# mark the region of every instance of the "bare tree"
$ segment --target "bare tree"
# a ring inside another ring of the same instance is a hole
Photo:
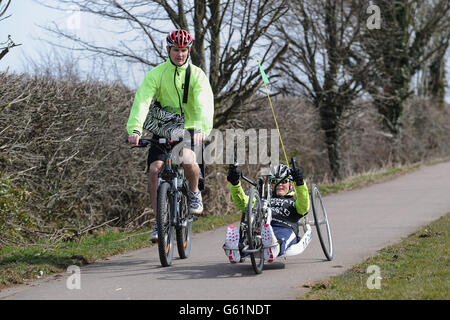
[[[208,74],[215,97],[215,128],[225,124],[231,115],[242,107],[260,88],[261,82],[255,60],[260,57],[267,71],[271,70],[287,50],[287,43],[278,43],[269,37],[267,30],[287,12],[287,0],[266,0],[249,1],[237,0],[191,0],[115,1],[105,0],[85,1],[59,0],[59,9],[75,6],[82,12],[93,14],[111,21],[123,22],[123,28],[111,30],[118,40],[116,46],[102,46],[79,38],[74,34],[62,29],[55,25],[46,29],[60,37],[74,41],[78,45],[77,50],[83,50],[150,66],[154,66],[167,57],[163,41],[167,33],[174,28],[182,28],[192,32],[195,39],[191,56],[192,62],[202,68]],[[126,40],[119,40],[121,35]]]
[[[419,68],[416,86],[417,86],[417,94],[421,96],[429,96],[435,98],[437,103],[441,106],[443,106],[446,92],[446,74],[445,70],[447,53],[450,45],[450,29],[446,33],[438,33],[433,36],[430,42],[430,46],[426,48],[425,55],[430,50],[434,52],[428,61]],[[435,50],[436,46],[440,49]]]
[[[9,17],[10,16],[3,17],[5,14],[11,2],[11,0],[7,0],[6,3],[2,0],[0,0],[0,21],[1,21]]]
[[[441,51],[448,41],[448,31],[450,27],[450,2],[446,0],[399,0],[395,1],[379,0],[374,2],[380,9],[382,16],[381,29],[367,31],[363,42],[364,50],[369,53],[376,69],[374,76],[375,85],[367,87],[382,118],[382,123],[385,129],[395,137],[399,135],[401,128],[400,118],[402,114],[404,101],[412,95],[411,84],[412,78],[435,53]],[[430,42],[433,36],[440,33],[446,34],[447,41],[440,41],[435,47],[430,47]]]
[[[11,35],[8,35],[7,40],[6,42],[0,42],[0,60],[8,53],[10,49],[16,46],[18,46],[21,44],[15,44],[11,37]],[[10,17],[12,15],[5,16],[7,10],[11,3],[11,0],[7,0],[5,3],[3,0],[0,0],[0,22]]]
[[[291,95],[296,93],[306,95],[320,114],[320,124],[325,136],[328,153],[330,168],[335,178],[342,178],[340,147],[339,140],[341,132],[341,119],[345,111],[352,107],[352,102],[362,93],[364,78],[370,67],[368,60],[360,49],[361,25],[361,15],[364,9],[358,1],[326,0],[311,1],[305,0],[298,0],[290,2],[291,15],[285,17],[279,27],[282,39],[286,38],[291,44],[288,56],[281,64],[281,69],[288,77],[288,83],[284,85],[286,91]]]

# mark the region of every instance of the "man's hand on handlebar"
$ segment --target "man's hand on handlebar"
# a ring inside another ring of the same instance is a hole
[[[139,145],[139,141],[140,137],[138,134],[135,134],[128,136],[128,143],[138,146]]]
[[[206,140],[206,137],[204,133],[201,133],[197,132],[193,134],[192,138],[195,146],[197,146],[199,145]],[[139,144],[141,137],[137,134],[132,134],[134,135],[129,135],[127,140],[129,144],[131,144],[135,146],[139,146],[141,144]],[[175,140],[178,141],[182,141],[183,139],[181,136],[180,140]]]
[[[201,144],[201,143],[205,141],[206,137],[204,133],[196,132],[193,135],[193,137],[194,145],[197,146]]]

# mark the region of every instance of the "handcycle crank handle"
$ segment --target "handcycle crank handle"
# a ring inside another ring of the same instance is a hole
[[[254,185],[254,182],[250,180],[246,177],[244,175],[241,171],[240,174],[240,178],[241,178]],[[235,170],[238,166],[238,163],[235,159],[234,163],[230,164],[229,163],[229,168],[235,168]]]
[[[232,168],[237,168],[238,167],[238,163],[236,162],[232,163],[234,164],[229,164],[229,167]]]
[[[294,170],[296,170],[297,166],[296,167],[296,162],[295,158],[291,158],[291,163],[293,171]]]
[[[258,184],[253,181],[245,176],[241,171],[240,173],[240,178],[241,178],[252,185],[256,187],[258,187]],[[235,160],[233,164],[229,164],[229,168],[234,168],[232,167],[237,168],[238,166],[238,164],[236,160]]]

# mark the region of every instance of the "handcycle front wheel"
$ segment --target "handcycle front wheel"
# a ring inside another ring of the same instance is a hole
[[[263,220],[262,207],[261,200],[259,195],[257,189],[252,187],[249,193],[249,201],[246,210],[246,224],[247,228],[246,233],[248,244],[249,250],[254,250],[259,248],[259,251],[257,252],[250,253],[251,263],[252,261],[252,266],[256,274],[260,274],[262,272],[264,264],[264,249],[263,247],[261,233],[264,222]]]
[[[188,200],[186,194],[181,192],[180,200],[179,205],[179,216],[180,222],[176,229],[176,237],[177,245],[179,256],[182,259],[188,258],[190,254],[191,248],[192,226],[192,218],[189,213]],[[187,186],[185,190],[189,190]]]
[[[174,234],[174,226],[172,223],[172,212],[174,208],[174,205],[170,196],[170,184],[167,182],[162,182],[158,189],[157,202],[157,215],[156,215],[158,234],[158,250],[161,264],[164,267],[170,266],[172,263],[173,254]]]
[[[311,188],[311,198],[312,208],[314,219],[314,224],[316,227],[320,243],[323,251],[328,261],[331,261],[333,258],[333,248],[332,239],[329,222],[326,210],[319,189],[317,185],[313,184]]]

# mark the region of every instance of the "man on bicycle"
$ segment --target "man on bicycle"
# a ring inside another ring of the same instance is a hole
[[[169,57],[165,62],[158,65],[147,73],[143,82],[136,93],[127,124],[128,140],[130,144],[138,145],[150,108],[151,103],[154,98],[164,110],[184,115],[184,129],[193,131],[193,145],[200,146],[211,132],[213,125],[214,106],[213,93],[208,78],[202,69],[189,63],[188,59],[194,39],[188,31],[180,29],[169,33],[166,39],[166,49]],[[190,188],[190,213],[199,214],[203,212],[203,204],[199,185],[200,169],[194,152],[190,149],[184,148],[182,158],[183,165]],[[157,212],[157,196],[158,174],[163,168],[164,155],[157,147],[151,146],[148,154],[149,176],[148,185],[153,212]],[[156,227],[150,238],[152,242],[157,242],[157,232]],[[185,84],[187,85],[187,102],[184,96]],[[190,76],[186,81],[186,74]]]
[[[283,255],[290,246],[297,243],[298,231],[298,220],[308,213],[310,203],[308,189],[303,180],[303,173],[301,168],[299,167],[290,174],[289,169],[286,165],[280,164],[271,169],[271,180],[273,188],[270,204],[272,212],[272,218],[271,223],[264,226],[261,232],[262,242],[265,247],[273,246],[264,250],[264,259],[268,262],[273,262],[276,257]],[[244,193],[239,179],[241,175],[240,170],[235,166],[230,166],[228,172],[227,179],[230,183],[231,196],[234,203],[240,210],[244,211],[248,203],[248,196]],[[228,226],[225,240],[227,248],[233,249],[238,248],[239,242],[239,230],[232,225]],[[226,250],[226,253],[231,263],[241,262],[240,252],[237,250]]]

